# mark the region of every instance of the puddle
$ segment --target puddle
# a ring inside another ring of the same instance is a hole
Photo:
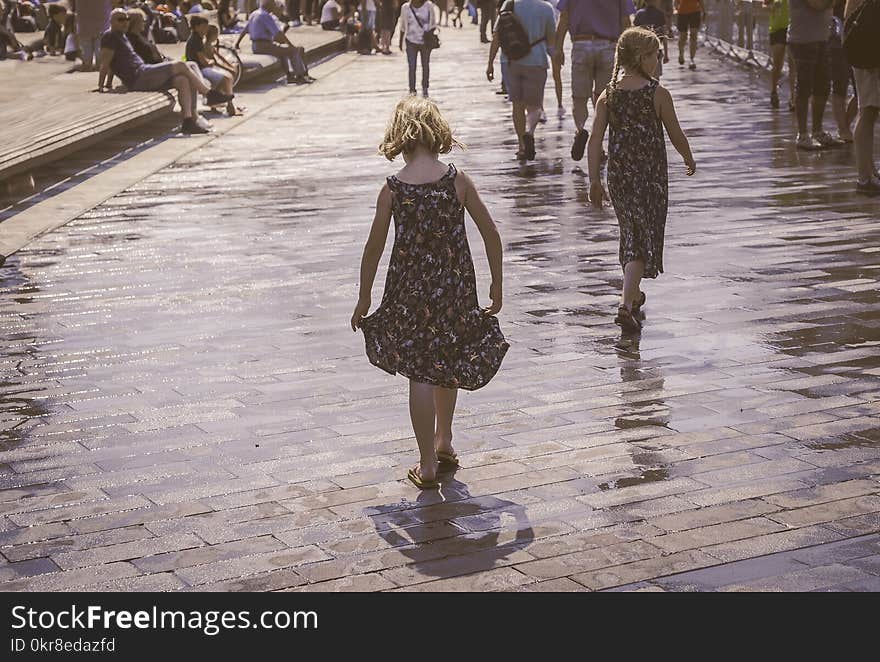
[[[605,491],[612,489],[620,489],[646,483],[656,482],[665,480],[669,477],[667,469],[652,469],[644,471],[640,476],[623,478],[617,480],[612,483],[602,483],[598,485],[599,489]]]

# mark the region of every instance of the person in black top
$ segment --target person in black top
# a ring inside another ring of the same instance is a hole
[[[129,19],[129,24],[127,36],[134,50],[143,61],[147,64],[157,64],[165,61],[169,59],[162,55],[158,48],[146,38],[146,18],[144,12],[139,9],[133,9],[128,11]]]
[[[669,62],[666,30],[667,18],[665,12],[660,8],[661,0],[645,0],[645,6],[637,11],[634,18],[633,25],[637,27],[643,27],[652,30],[658,37],[663,45],[664,53],[664,57],[663,62]],[[662,62],[658,62],[656,73],[658,79],[662,74]]]
[[[66,37],[65,24],[67,16],[67,11],[65,7],[61,5],[53,4],[48,7],[48,13],[50,21],[44,33],[43,44],[43,49],[50,55],[59,55],[63,53],[65,45]]]

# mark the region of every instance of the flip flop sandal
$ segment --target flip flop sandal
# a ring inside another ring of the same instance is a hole
[[[646,295],[644,292],[640,292],[641,296],[637,301],[633,303],[632,308],[632,316],[637,317],[644,314],[641,311],[642,306],[644,306],[646,302]]]
[[[440,468],[447,471],[452,469],[456,469],[460,467],[460,463],[456,454],[442,451],[437,451],[437,457]]]
[[[408,472],[407,477],[415,486],[422,490],[429,489],[436,489],[440,487],[440,483],[436,480],[430,481],[424,480],[416,470],[410,469]]]

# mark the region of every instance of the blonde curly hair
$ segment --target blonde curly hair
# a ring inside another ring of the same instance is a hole
[[[401,153],[411,153],[420,145],[435,154],[445,154],[451,152],[454,146],[463,147],[453,136],[451,128],[442,115],[437,104],[430,99],[411,96],[401,100],[396,106],[392,117],[387,127],[378,151],[391,161]]]

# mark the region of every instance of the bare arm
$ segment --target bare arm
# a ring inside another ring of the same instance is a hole
[[[563,50],[565,35],[569,27],[569,17],[568,10],[563,10],[560,15],[559,21],[556,28],[554,50],[554,55],[562,65],[564,63],[564,50]]]
[[[592,130],[588,142],[588,169],[590,181],[590,201],[597,208],[601,209],[604,192],[602,188],[600,170],[603,139],[608,125],[608,110],[606,98],[606,91],[603,91],[597,101]]]
[[[656,94],[659,95],[660,117],[663,124],[672,143],[675,148],[683,158],[687,168],[687,174],[690,175],[694,174],[696,167],[687,138],[680,126],[674,107],[671,95],[664,87],[658,87]]]
[[[105,87],[111,87],[113,75],[111,71],[111,63],[115,52],[112,49],[102,48],[100,54],[99,77],[98,87],[99,91]]]
[[[360,270],[360,281],[359,298],[351,322],[352,331],[356,331],[362,318],[368,313],[371,303],[371,292],[380,259],[384,250],[391,219],[391,210],[392,194],[387,184],[385,184],[378,195],[374,220],[363,253]]]
[[[494,61],[500,46],[499,33],[496,31],[493,36],[490,46],[489,59],[486,72],[487,78],[490,82],[494,80]]]
[[[493,304],[485,311],[492,316],[501,310],[502,304],[502,256],[503,250],[500,235],[490,213],[483,202],[470,177],[459,170],[458,176],[464,181],[464,205],[477,226],[484,243],[492,280],[490,287],[490,298]]]

